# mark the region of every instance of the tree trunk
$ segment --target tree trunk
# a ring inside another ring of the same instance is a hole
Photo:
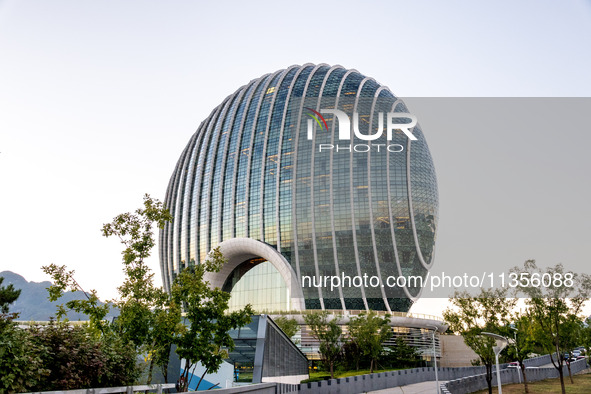
[[[161,366],[161,371],[163,375],[164,379],[164,383],[169,383],[168,380],[168,370],[167,372],[168,367],[168,363],[165,363],[167,364]],[[170,393],[170,389],[164,389],[165,394],[166,393]]]
[[[180,382],[180,392],[187,392],[188,390],[188,375],[189,371],[192,366],[188,361],[187,361],[186,360],[185,369],[181,375]]]
[[[171,345],[170,344],[165,348],[167,349],[166,351],[168,355],[168,357],[166,358],[161,366],[162,372],[164,378],[164,382],[167,383],[168,383],[168,366],[170,358]]]
[[[330,370],[331,379],[334,379],[334,369],[333,371],[334,362],[332,361],[329,362]]]
[[[150,385],[152,380],[153,374],[154,361],[153,356],[150,361],[149,371],[146,385]]]
[[[373,373],[374,365],[374,359],[372,358],[370,362],[370,374]]]
[[[549,355],[552,363],[555,368],[557,368],[555,363],[554,360],[553,355],[551,352]]]
[[[207,374],[208,370],[206,368],[205,370],[201,377],[200,378],[199,382],[198,382],[196,387],[195,390],[196,391],[198,390],[199,386],[203,379],[206,374]]]
[[[574,383],[571,370],[570,361],[567,361],[566,363],[569,374],[569,379],[570,377],[571,384],[575,384]]]
[[[167,362],[161,366],[162,374],[163,374],[164,380],[165,383],[169,383],[168,380],[168,362]]]
[[[520,363],[521,370],[522,374],[525,391],[526,394],[529,393],[529,389],[528,387],[526,373],[525,369],[525,365],[522,363]]]
[[[557,356],[558,370],[560,379],[562,394],[566,394],[565,385],[564,386],[563,365],[563,356],[560,351],[558,339],[558,337],[556,334],[555,339],[555,347]],[[551,358],[552,360],[552,354],[551,356],[550,354]]]
[[[564,382],[564,378],[563,374],[562,365],[561,368],[559,370],[559,375],[560,379],[561,387],[562,394],[566,394],[565,386]]]
[[[153,374],[154,361],[153,357],[151,357],[150,362],[149,371],[146,385],[150,385],[152,380]],[[149,390],[147,390],[146,389],[145,394],[149,394]]]
[[[493,394],[492,387],[492,364],[487,364],[485,365],[486,369],[486,379],[488,387],[488,390],[489,394]]]

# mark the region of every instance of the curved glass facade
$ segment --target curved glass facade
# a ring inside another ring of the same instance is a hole
[[[287,311],[291,310],[290,302],[290,292],[288,287],[282,277],[272,264],[260,258],[255,258],[246,261],[236,268],[226,280],[222,289],[232,294],[229,303],[229,311],[239,310],[243,308],[248,304],[252,305],[255,310],[260,310],[263,308],[268,311]]]
[[[174,218],[160,233],[160,257],[164,286],[168,290],[175,276],[183,267],[204,260],[208,252],[222,242],[234,238],[252,238],[275,248],[290,264],[298,278],[332,276],[373,276],[383,279],[414,275],[425,276],[433,258],[438,214],[438,194],[434,168],[427,144],[418,125],[410,129],[416,140],[412,140],[400,129],[394,129],[388,139],[386,113],[407,113],[411,111],[385,87],[356,71],[337,66],[307,64],[292,67],[255,79],[228,97],[203,121],[183,152],[170,179],[165,201]],[[365,287],[343,286],[337,288],[309,286],[303,288],[306,309],[363,309],[407,311],[421,288],[389,286]],[[352,127],[365,136],[377,135],[373,140],[359,139],[358,134],[348,130],[337,116],[323,111],[337,109],[348,115]],[[256,267],[244,275],[254,282],[258,276],[263,287],[273,268],[268,262],[263,275],[254,275]],[[350,132],[351,139],[343,138],[344,131]]]

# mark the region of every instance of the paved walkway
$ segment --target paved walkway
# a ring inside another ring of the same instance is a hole
[[[374,394],[431,394],[436,393],[436,381],[428,381],[404,386],[397,387],[375,391],[367,392]],[[439,381],[440,384],[446,383],[448,381]]]

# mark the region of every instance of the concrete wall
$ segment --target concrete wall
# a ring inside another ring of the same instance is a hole
[[[274,383],[258,383],[260,384],[244,385],[237,387],[225,389],[218,389],[211,392],[226,394],[248,393],[255,394],[274,394],[295,393],[299,390],[297,385],[293,385]]]
[[[267,382],[271,382],[289,384],[299,384],[301,381],[309,378],[309,375],[291,375],[289,376],[284,376],[264,377],[262,378],[262,382],[267,383]]]
[[[236,393],[271,394],[276,394],[276,383],[261,383],[259,384],[245,385],[237,387],[223,389],[219,389],[215,390],[215,393],[232,394]]]
[[[484,373],[477,375],[451,380],[444,385],[443,394],[467,394],[488,388]],[[548,368],[542,368],[525,370],[528,382],[530,382],[559,377],[559,372],[553,367]],[[503,385],[505,384],[520,383],[521,370],[516,369],[505,369],[500,371],[501,381]],[[571,370],[573,374],[581,371],[587,368],[587,363],[585,358],[571,363]],[[541,362],[545,357],[549,363],[550,361],[549,355],[538,358],[537,362]],[[493,372],[493,386],[497,385],[496,373]],[[568,377],[568,370],[566,366],[563,367],[564,376]]]
[[[417,368],[412,369],[355,376],[343,378],[300,384],[299,393],[316,393],[320,394],[329,393],[351,394],[383,389],[430,380],[435,380],[434,368]]]
[[[309,393],[328,394],[332,393],[347,394],[351,394],[375,390],[379,390],[427,381],[435,381],[435,373],[434,368],[430,367],[418,368],[386,372],[335,379],[299,384],[299,393]],[[438,377],[440,381],[452,381],[467,377],[471,377],[483,375],[486,371],[484,366],[478,366],[476,367],[438,368]],[[527,359],[526,366],[540,366],[550,363],[550,357],[547,355],[528,360]],[[507,371],[506,374],[514,373],[513,370],[501,370],[503,376],[503,371]],[[501,364],[500,368],[506,368],[508,364]],[[484,384],[486,389],[486,382],[483,377]],[[540,374],[536,372],[531,374],[536,375]],[[516,373],[514,379],[518,379]]]
[[[463,337],[459,335],[440,335],[439,339],[442,355],[439,364],[442,367],[467,367],[472,365],[471,361],[479,358],[473,350],[465,344]]]
[[[326,394],[330,393],[351,394],[375,390],[379,390],[411,384],[427,381],[433,381],[435,386],[435,372],[433,367],[426,367],[424,368],[417,368],[362,375],[336,379],[326,380],[318,382],[304,383],[299,385],[299,393],[313,393]],[[484,367],[463,367],[461,368],[438,368],[438,377],[440,381],[452,380],[467,376],[477,375],[485,372]]]

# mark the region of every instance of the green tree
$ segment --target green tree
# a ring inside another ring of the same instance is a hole
[[[284,316],[280,316],[276,318],[275,317],[274,321],[281,330],[291,339],[295,336],[299,329],[299,325],[294,318],[288,318]],[[299,339],[293,342],[298,345]]]
[[[450,300],[455,309],[448,308],[444,311],[443,315],[451,330],[462,335],[466,344],[479,356],[480,363],[485,366],[489,394],[492,394],[492,367],[495,362],[495,357],[493,349],[495,342],[492,338],[482,335],[482,332],[500,333],[502,327],[509,325],[510,314],[516,303],[516,299],[506,299],[506,290],[489,290],[481,289],[481,293],[477,296],[472,296],[466,292],[456,292]]]
[[[584,304],[588,299],[591,292],[591,278],[587,275],[567,272],[561,264],[549,268],[544,271],[538,268],[534,260],[527,260],[522,267],[516,267],[511,271],[520,277],[529,279],[529,285],[519,289],[529,297],[526,301],[530,317],[540,326],[536,336],[540,346],[550,354],[553,366],[557,369],[560,378],[562,393],[566,392],[563,373],[563,366],[565,361],[563,355],[572,344],[570,339],[573,335],[576,322]]]
[[[9,313],[9,305],[18,299],[22,290],[15,290],[12,284],[5,287],[0,286],[0,393],[21,392],[31,391],[50,371],[44,367],[40,354],[45,350],[35,343],[28,331],[20,329],[11,321],[19,315],[17,313]],[[0,277],[0,285],[4,278]]]
[[[234,343],[228,331],[250,323],[253,312],[249,304],[242,310],[227,313],[230,294],[218,288],[212,288],[203,276],[208,272],[218,272],[227,261],[218,247],[212,250],[205,261],[198,265],[190,265],[178,275],[172,287],[172,296],[174,301],[183,308],[188,325],[176,339],[177,346],[176,353],[185,360],[185,368],[181,380],[184,384],[180,391],[187,391],[189,383],[188,374],[193,365],[200,363],[204,366],[205,371],[198,383],[198,387],[206,373],[217,372],[223,361],[234,347]]]
[[[513,324],[501,330],[502,334],[503,335],[509,338],[513,337],[514,343],[507,348],[507,356],[518,362],[522,374],[525,392],[525,393],[529,393],[529,389],[527,381],[526,368],[523,361],[535,350],[535,339],[534,332],[535,328],[531,321],[530,316],[526,313],[519,312],[514,314],[512,318]]]
[[[573,352],[574,348],[580,345],[582,338],[582,330],[583,322],[581,318],[575,314],[570,314],[560,328],[562,332],[561,336],[561,348],[565,352],[564,354],[568,356],[566,363],[571,383],[574,384],[571,368],[570,359],[573,358]]]
[[[405,339],[399,336],[394,341],[394,345],[386,347],[385,359],[390,365],[392,367],[402,368],[407,367],[417,367],[420,362],[420,355],[416,348],[409,345]]]
[[[39,346],[33,339],[30,333],[26,330],[21,329],[14,324],[7,324],[0,333],[0,394],[19,392],[28,392],[33,390],[50,372],[44,364],[41,356],[46,350]]]
[[[367,313],[362,313],[356,317],[352,318],[348,325],[348,332],[349,340],[355,343],[358,350],[364,356],[370,359],[370,373],[373,373],[374,368],[378,358],[383,353],[383,343],[391,337],[392,333],[389,324],[389,315],[382,317],[378,315],[374,310]]]
[[[33,340],[38,348],[45,349],[40,355],[44,366],[49,370],[49,374],[34,387],[34,391],[78,389],[94,387],[107,387],[132,385],[139,375],[139,369],[136,363],[136,352],[131,344],[127,344],[111,333],[98,337],[86,326],[69,324],[65,322],[52,322],[46,326],[35,326],[30,329]]]
[[[365,369],[365,364],[362,364],[362,357],[362,352],[356,342],[349,340],[343,343],[342,348],[342,352],[341,361],[343,365],[345,365],[346,369],[350,370],[354,369],[358,372],[362,365]],[[388,353],[386,350],[386,357]]]
[[[166,382],[168,382],[168,367],[170,354],[172,346],[175,342],[176,336],[183,332],[185,328],[181,321],[181,307],[170,299],[165,309],[157,308],[152,312],[151,332],[150,336],[152,340],[151,347],[151,352],[149,353],[150,361],[150,372],[154,365],[159,366],[162,374]],[[151,382],[151,375],[149,380]]]
[[[149,361],[147,384],[151,383],[154,366],[159,365],[164,368],[168,363],[168,355],[175,332],[180,329],[181,319],[180,308],[171,302],[169,295],[162,289],[154,285],[154,274],[146,263],[155,244],[154,227],[162,229],[167,222],[172,220],[172,216],[162,203],[146,194],[144,197],[143,206],[132,213],[124,213],[116,216],[111,223],[103,224],[102,234],[106,237],[116,236],[124,247],[122,253],[125,278],[124,283],[118,287],[119,299],[115,303],[120,313],[115,325],[122,338],[133,343],[138,350],[144,353]]]
[[[67,314],[68,309],[84,314],[89,317],[90,327],[98,333],[104,333],[109,329],[109,325],[104,319],[108,313],[110,308],[108,303],[101,303],[95,289],[87,293],[76,280],[74,276],[75,270],[68,271],[65,265],[59,266],[53,263],[46,266],[42,266],[42,270],[52,278],[52,284],[48,289],[48,297],[50,301],[54,302],[60,299],[67,290],[73,292],[80,291],[85,295],[86,299],[69,301],[65,304],[57,304],[57,310],[56,315],[57,321],[61,321]]]
[[[342,352],[342,328],[337,323],[339,315],[329,321],[329,316],[327,311],[316,313],[312,313],[304,315],[305,321],[312,334],[319,342],[319,351],[325,364],[329,366],[329,370],[332,378],[334,378],[334,370],[335,364]]]
[[[588,355],[591,350],[591,317],[589,317],[585,319],[582,330],[581,335],[581,346],[585,346],[585,353]]]
[[[18,299],[21,292],[21,290],[14,289],[14,285],[10,284],[6,286],[2,286],[2,282],[4,281],[4,277],[0,277],[0,332],[5,328],[6,328],[11,321],[19,315],[16,313],[9,313],[9,306]]]
[[[172,220],[170,213],[161,202],[145,194],[142,207],[131,213],[124,213],[116,216],[112,222],[103,225],[102,234],[106,237],[116,236],[124,246],[122,253],[125,279],[122,285],[118,287],[119,299],[111,301],[119,310],[120,314],[113,325],[104,320],[109,310],[109,304],[102,304],[95,290],[86,293],[74,277],[74,271],[68,271],[65,266],[59,266],[52,264],[43,267],[44,271],[52,277],[53,285],[48,289],[50,301],[57,301],[65,291],[82,291],[87,299],[69,301],[65,305],[58,305],[57,320],[66,315],[66,308],[86,314],[89,318],[91,327],[104,336],[115,331],[125,343],[132,343],[136,351],[146,355],[145,359],[149,362],[147,384],[151,383],[154,367],[160,365],[164,371],[168,363],[168,357],[173,339],[182,326],[180,307],[172,301],[169,295],[162,289],[154,286],[154,274],[144,261],[149,257],[155,244],[154,227],[163,228],[166,222]]]

